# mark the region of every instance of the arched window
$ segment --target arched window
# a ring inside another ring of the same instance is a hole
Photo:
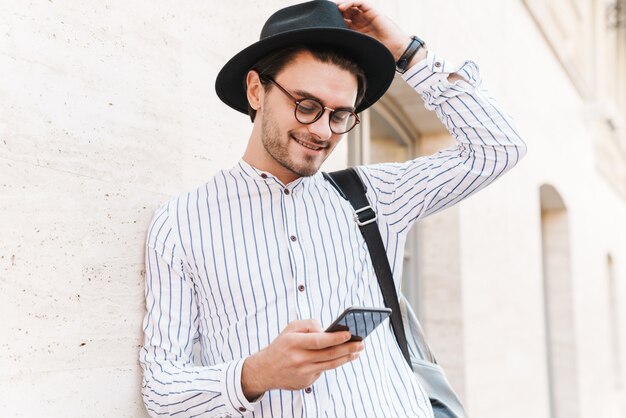
[[[569,223],[567,209],[561,196],[552,185],[542,185],[540,189],[542,252],[544,292],[547,365],[549,381],[551,418],[579,418],[579,392],[576,341],[573,308],[573,291],[571,271],[570,238]]]
[[[613,364],[612,364],[614,384],[614,388],[619,391],[622,386],[622,373],[621,350],[621,328],[620,324],[618,299],[619,291],[619,287],[616,281],[615,269],[613,259],[611,255],[607,254],[606,260],[607,288],[608,310],[609,318],[611,351]]]

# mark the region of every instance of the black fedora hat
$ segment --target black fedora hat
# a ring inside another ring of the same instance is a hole
[[[342,53],[356,62],[364,71],[367,82],[366,92],[362,101],[356,110],[360,112],[374,104],[389,88],[395,73],[395,62],[391,53],[383,44],[371,37],[352,30],[348,29],[336,4],[327,0],[315,0],[284,8],[274,13],[267,21],[262,29],[259,41],[249,46],[237,54],[226,63],[217,76],[215,86],[218,97],[229,106],[243,113],[247,113],[247,100],[244,84],[244,77],[254,64],[268,54],[278,49],[294,45],[326,45]]]

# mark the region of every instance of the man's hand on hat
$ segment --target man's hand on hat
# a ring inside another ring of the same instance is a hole
[[[336,3],[348,27],[353,30],[370,36],[376,39],[388,48],[396,61],[400,58],[407,47],[411,43],[411,38],[389,18],[379,12],[365,1],[336,0]],[[425,57],[425,50],[422,50],[420,55]]]

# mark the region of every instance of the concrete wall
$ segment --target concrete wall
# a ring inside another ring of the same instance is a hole
[[[140,398],[140,375],[137,360],[143,312],[143,242],[147,225],[158,204],[208,178],[218,168],[235,163],[241,155],[250,126],[245,118],[227,110],[215,96],[212,83],[222,61],[254,36],[250,25],[228,25],[236,9],[242,22],[255,22],[264,11],[248,2],[216,9],[203,2],[12,2],[3,6],[0,41],[0,311],[0,404],[1,416],[145,416]],[[229,28],[228,33],[217,31],[216,26]]]
[[[241,156],[251,126],[246,117],[228,109],[214,94],[213,83],[218,70],[231,55],[253,41],[268,14],[291,1],[176,2],[23,2],[14,0],[2,5],[0,40],[0,318],[0,408],[3,416],[49,417],[112,416],[144,417],[139,393],[140,377],[137,359],[143,312],[143,242],[146,226],[158,204],[206,180],[219,168],[232,166]],[[433,345],[462,391],[468,408],[474,417],[549,417],[549,403],[542,284],[540,186],[548,182],[562,195],[570,215],[574,316],[579,369],[581,417],[618,417],[618,404],[625,398],[608,383],[613,374],[606,291],[606,253],[612,253],[619,301],[626,301],[626,207],[623,196],[597,173],[594,147],[598,121],[584,118],[587,106],[542,35],[524,4],[520,0],[467,2],[457,0],[445,2],[388,0],[376,2],[404,28],[427,39],[429,47],[457,61],[470,57],[479,62],[488,85],[517,121],[531,148],[525,162],[504,179],[455,209],[452,229],[444,222],[438,232],[452,231],[462,292],[447,303],[462,301],[460,323],[451,323],[449,333],[462,328],[462,339],[438,329]],[[344,143],[326,168],[341,167],[348,152]],[[626,364],[626,332],[620,336],[622,363]],[[446,341],[463,342],[458,351],[446,346]],[[441,306],[446,309],[445,289],[439,289]],[[626,324],[625,309],[620,310],[621,324]]]

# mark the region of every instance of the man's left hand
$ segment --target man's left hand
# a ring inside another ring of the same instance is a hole
[[[376,39],[388,48],[397,62],[411,41],[411,38],[390,19],[386,16],[382,14],[366,2],[362,1],[336,0],[337,5],[348,27],[353,30],[372,37]],[[422,48],[419,52],[425,53]]]

